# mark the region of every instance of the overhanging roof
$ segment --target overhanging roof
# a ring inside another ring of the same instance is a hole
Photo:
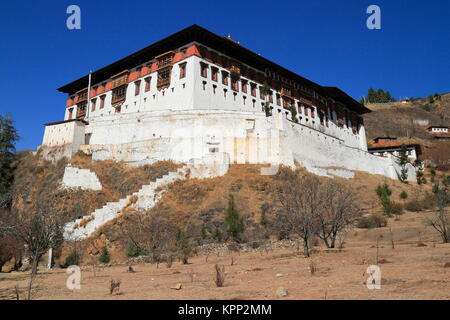
[[[353,111],[360,113],[360,114],[369,113],[372,111],[358,102],[348,95],[343,91],[336,87],[322,87],[325,91],[325,95],[329,96],[335,100],[343,102],[346,106],[350,107]]]
[[[281,75],[295,80],[304,85],[310,87],[325,96],[329,96],[334,99],[342,102],[351,109],[359,113],[367,113],[371,111],[365,107],[336,87],[323,87],[265,58],[233,41],[224,37],[213,33],[195,24],[194,24],[144,48],[130,55],[104,67],[92,73],[92,83],[99,83],[124,70],[129,69],[153,59],[157,55],[182,46],[194,41],[203,44],[224,54],[240,61],[259,70],[264,70],[268,68],[277,72]],[[57,89],[61,92],[73,94],[82,89],[86,88],[88,83],[88,75],[87,75]]]

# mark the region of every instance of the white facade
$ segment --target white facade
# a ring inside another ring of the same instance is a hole
[[[248,81],[245,93],[240,80],[238,91],[232,90],[229,75],[227,85],[222,82],[223,73],[230,71],[194,55],[175,63],[172,68],[170,86],[160,91],[156,87],[157,73],[153,72],[140,79],[140,92],[136,96],[136,82],[129,82],[126,97],[118,114],[111,103],[112,96],[111,91],[106,92],[104,107],[100,109],[98,96],[90,99],[96,99],[95,111],[91,111],[91,103],[86,106],[89,110],[85,119],[89,124],[85,125],[78,120],[46,127],[43,145],[46,154],[53,160],[63,156],[70,156],[79,149],[91,154],[94,160],[114,159],[118,161],[122,160],[132,165],[141,165],[163,160],[186,162],[220,152],[227,154],[231,163],[261,163],[294,166],[294,161],[298,161],[311,171],[319,172],[325,167],[337,167],[383,175],[393,178],[397,177],[392,159],[373,156],[368,153],[364,126],[360,124],[355,134],[352,130],[352,123],[344,119],[344,125],[338,126],[336,113],[328,109],[328,126],[320,124],[316,106],[314,118],[301,106],[294,120],[290,111],[277,104],[276,92],[272,89],[273,99],[270,105],[273,115],[266,118],[259,89],[262,84],[243,77],[239,79]],[[180,78],[180,63],[186,65],[186,77]],[[212,67],[219,69],[217,81],[212,79]],[[144,78],[151,77],[150,90],[146,91]],[[66,108],[65,121],[70,120],[70,114]],[[256,92],[252,92],[251,83],[256,84]],[[206,74],[202,73],[201,65],[206,66]],[[65,146],[64,153],[57,149]],[[77,113],[75,104],[72,116]]]
[[[82,169],[74,167],[68,166],[65,170],[61,186],[64,189],[74,189],[79,188],[83,190],[102,190],[102,186],[96,174],[88,169]]]

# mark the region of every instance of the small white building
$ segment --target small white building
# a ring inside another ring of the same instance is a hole
[[[368,148],[368,152],[376,156],[387,157],[388,155],[392,155],[396,157],[400,156],[402,149],[402,145],[394,145],[388,144],[390,145],[381,145],[370,147]],[[408,157],[411,161],[417,160],[421,153],[421,148],[419,144],[412,144],[408,145],[405,145],[406,149],[406,153]]]
[[[427,128],[427,131],[431,134],[436,134],[449,133],[449,128],[446,126],[431,126]]]

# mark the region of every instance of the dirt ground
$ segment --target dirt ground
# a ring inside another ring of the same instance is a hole
[[[34,299],[237,299],[417,299],[450,299],[450,268],[443,267],[450,262],[450,244],[441,244],[438,235],[429,228],[425,228],[421,221],[423,213],[408,213],[400,217],[400,222],[389,218],[389,227],[369,230],[363,229],[352,229],[347,236],[347,242],[343,250],[328,250],[323,247],[317,248],[311,259],[306,259],[294,249],[273,250],[268,252],[232,253],[210,256],[194,256],[186,266],[176,261],[169,269],[165,264],[139,264],[133,265],[135,273],[128,273],[126,264],[100,268],[83,267],[81,273],[81,289],[72,291],[66,288],[67,275],[65,269],[41,270],[35,284]],[[23,294],[30,274],[22,272],[0,273],[0,299],[15,299],[15,285]],[[379,238],[378,247],[379,265],[381,269],[381,290],[369,290],[365,284],[368,276],[365,272],[368,266],[376,263],[377,249],[375,240]],[[224,287],[216,287],[214,281],[215,274],[214,267],[216,263],[225,266],[226,275]],[[110,279],[121,280],[120,294],[109,295]],[[288,291],[287,297],[279,297],[276,292],[281,287]],[[317,270],[313,276],[310,271],[312,263]],[[180,290],[171,289],[179,284],[183,285]],[[395,248],[392,248],[392,236]],[[234,256],[234,265],[230,264]]]

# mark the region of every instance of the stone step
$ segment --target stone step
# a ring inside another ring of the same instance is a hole
[[[140,208],[149,209],[154,206],[156,202],[160,199],[164,191],[157,193],[155,190],[159,187],[169,184],[177,180],[184,178],[188,168],[187,165],[175,171],[170,172],[162,177],[155,180],[147,185],[143,185],[140,190],[125,197],[116,202],[108,202],[101,208],[94,211],[90,216],[85,216],[65,225],[66,236],[70,233],[72,238],[81,239],[87,237],[99,227],[103,224],[115,218],[125,207],[129,202],[130,198],[133,196],[138,196],[138,205]],[[81,228],[73,229],[73,225],[89,217],[94,218]]]

